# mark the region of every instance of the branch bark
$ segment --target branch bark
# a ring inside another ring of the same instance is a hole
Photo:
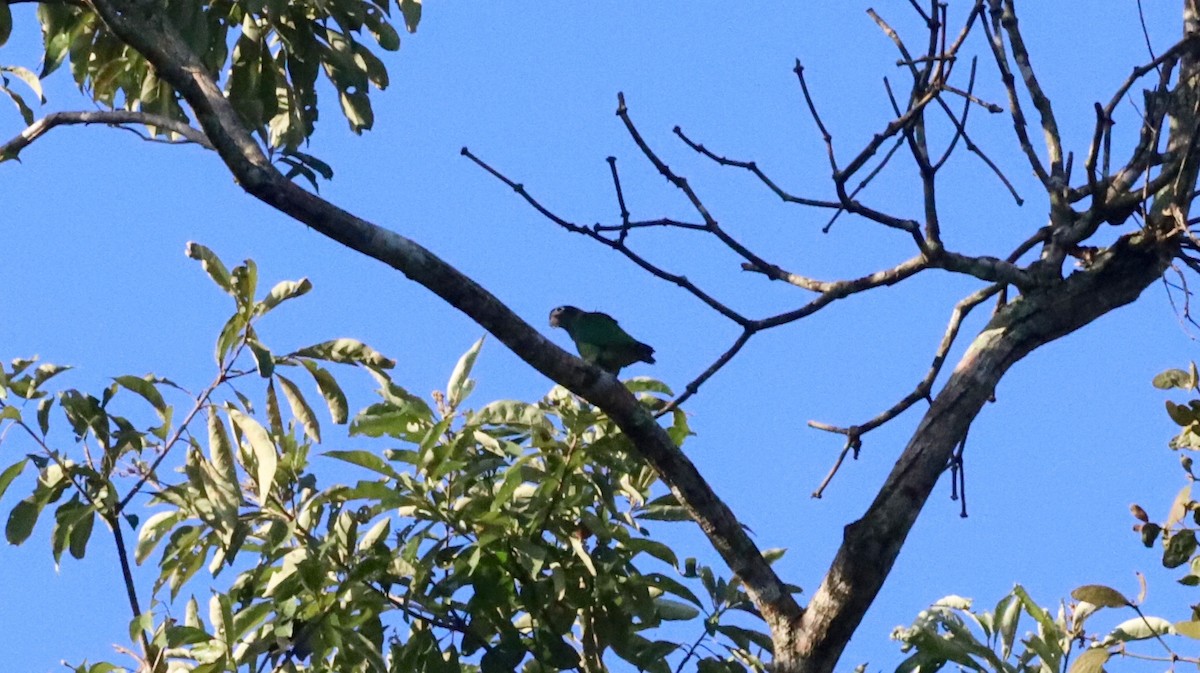
[[[1033,350],[1057,339],[1136,299],[1168,266],[1177,246],[1173,238],[1164,240],[1145,233],[1125,236],[1089,271],[1076,273],[1061,283],[1019,298],[1002,309],[975,339],[935,399],[864,517],[846,527],[843,542],[822,584],[813,597],[790,640],[776,643],[776,672],[829,673],[889,573],[913,524],[960,441],[1007,369]]]
[[[232,174],[248,193],[347,247],[392,266],[469,316],[534,368],[605,411],[626,433],[705,532],[715,549],[738,577],[777,638],[803,613],[783,581],[777,576],[737,519],[644,407],[617,379],[585,364],[546,339],[487,290],[415,242],[355,216],[287,180],[272,165],[252,137],[242,127],[240,119],[202,63],[154,2],[139,0],[94,0],[93,6],[113,33],[142,54],[191,106],[201,127]]]
[[[52,113],[36,121],[10,140],[0,145],[0,161],[13,159],[17,157],[21,151],[54,128],[60,126],[102,124],[114,126],[123,126],[131,124],[159,128],[177,134],[188,141],[209,149],[213,149],[204,133],[180,121],[159,115],[137,111],[119,110],[101,110],[97,111],[67,111]]]

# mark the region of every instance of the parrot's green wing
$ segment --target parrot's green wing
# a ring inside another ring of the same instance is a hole
[[[653,348],[636,340],[623,330],[615,320],[606,314],[597,312],[590,312],[579,315],[568,330],[579,351],[581,358],[615,374],[623,367],[639,361],[654,363]]]

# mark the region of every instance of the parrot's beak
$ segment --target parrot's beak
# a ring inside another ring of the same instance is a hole
[[[559,317],[557,313],[552,313],[549,318],[549,324],[552,328],[555,327],[559,327]]]

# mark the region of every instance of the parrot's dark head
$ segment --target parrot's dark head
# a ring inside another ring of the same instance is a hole
[[[549,318],[549,325],[552,327],[561,327],[567,330],[583,312],[578,308],[573,306],[566,305],[555,308],[551,312]]]

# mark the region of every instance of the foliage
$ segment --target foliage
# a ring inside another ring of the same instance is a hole
[[[209,249],[190,243],[187,250],[236,307],[216,338],[217,375],[209,386],[194,394],[160,375],[120,376],[96,395],[73,389],[47,389],[68,368],[22,359],[0,369],[0,435],[8,446],[24,440],[35,449],[0,472],[0,497],[31,465],[38,473],[30,493],[10,509],[5,534],[13,545],[27,541],[40,518],[52,518],[51,553],[57,565],[65,553],[83,560],[95,531],[106,528],[115,536],[123,564],[153,562],[148,604],[137,599],[146,589],[130,577],[124,587],[138,609],[130,623],[130,638],[140,641],[145,670],[511,671],[600,670],[613,655],[643,670],[665,673],[688,663],[706,672],[761,670],[761,656],[772,644],[741,586],[676,553],[649,533],[652,522],[687,518],[672,494],[651,497],[656,478],[614,423],[558,386],[536,404],[503,399],[472,410],[464,406],[475,382],[469,377],[483,339],[464,354],[432,405],[402,388],[387,374],[395,362],[357,340],[337,339],[279,354],[261,341],[256,326],[272,309],[311,290],[308,280],[279,282],[258,300],[256,264],[249,260],[231,270]],[[346,424],[357,448],[375,439],[389,448],[316,449],[327,432],[295,372],[308,373],[333,424]],[[365,370],[379,383],[378,400],[350,419],[347,397],[330,364]],[[671,393],[661,382],[634,378],[626,384],[649,406]],[[680,443],[690,434],[684,413],[670,415],[670,433]],[[113,670],[112,665],[83,663],[76,672]],[[700,634],[686,646],[673,636],[687,629]],[[350,479],[324,486],[329,473]]]
[[[170,0],[154,11],[175,26],[208,71],[215,74],[247,130],[257,134],[288,168],[289,176],[301,175],[312,181],[333,176],[329,166],[299,149],[313,133],[318,116],[319,81],[322,74],[336,91],[341,111],[355,134],[371,128],[374,121],[369,89],[384,89],[390,84],[387,68],[364,37],[364,32],[380,50],[397,51],[401,38],[392,23],[393,4],[409,33],[415,31],[421,15],[421,0],[348,0],[284,2],[277,0]],[[159,76],[145,58],[114,35],[91,7],[83,3],[38,3],[37,18],[43,35],[44,53],[39,73],[22,66],[0,66],[0,91],[13,100],[27,125],[33,123],[34,115],[21,92],[13,90],[11,78],[20,79],[44,103],[40,81],[66,64],[77,86],[103,108],[142,111],[185,122],[190,117],[177,91]],[[0,47],[6,42],[13,23],[7,1],[0,0]]]
[[[1133,656],[1126,648],[1132,642],[1154,640],[1164,649],[1166,655],[1135,655],[1166,662],[1185,661],[1200,665],[1200,657],[1180,655],[1167,639],[1174,636],[1200,640],[1200,605],[1190,605],[1181,622],[1144,614],[1140,606],[1144,601],[1145,585],[1135,602],[1117,590],[1103,585],[1083,585],[1072,592],[1073,602],[1059,604],[1057,612],[1037,604],[1019,584],[990,611],[976,612],[970,600],[954,596],[944,598],[919,615],[911,627],[895,629],[892,636],[910,656],[896,669],[905,673],[935,671],[949,662],[970,670],[1012,673],[1028,671],[1061,671],[1073,673],[1098,673],[1112,656]],[[1155,524],[1140,504],[1130,506],[1137,523],[1133,528],[1148,549],[1160,544],[1162,565],[1169,569],[1184,567],[1187,573],[1178,582],[1186,586],[1200,586],[1200,555],[1196,537],[1200,526],[1200,502],[1192,498],[1193,459],[1187,452],[1200,450],[1200,398],[1181,404],[1166,400],[1166,413],[1181,429],[1169,443],[1170,448],[1185,452],[1179,457],[1187,483],[1173,498],[1164,521]],[[1165,390],[1200,391],[1200,375],[1194,362],[1188,370],[1170,369],[1154,377],[1153,386]],[[1105,632],[1087,630],[1087,618],[1102,608],[1128,609],[1135,614]],[[1037,631],[1026,633],[1018,644],[1016,637],[1022,618],[1031,616]]]

